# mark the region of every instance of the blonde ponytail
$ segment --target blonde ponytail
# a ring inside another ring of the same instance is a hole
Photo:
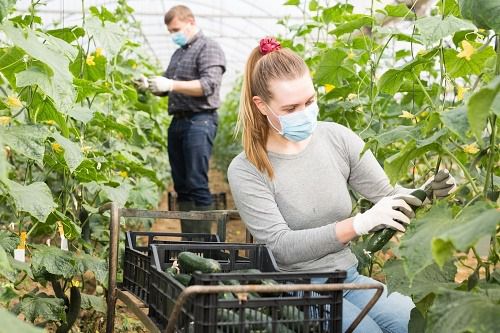
[[[242,132],[242,143],[247,159],[261,172],[265,173],[270,179],[274,179],[274,172],[267,153],[266,147],[269,131],[269,125],[266,116],[261,113],[253,101],[253,96],[258,96],[268,104],[272,97],[269,87],[270,80],[291,80],[299,78],[308,72],[307,66],[301,57],[288,49],[279,49],[265,55],[262,55],[258,46],[251,53],[246,64],[242,87],[240,102],[240,107],[236,129],[236,133]]]

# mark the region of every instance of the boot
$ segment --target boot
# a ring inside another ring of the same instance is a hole
[[[178,203],[177,201],[178,210],[181,211],[190,211],[195,210],[195,205],[193,201],[179,201]],[[193,225],[192,220],[185,220],[181,219],[181,232],[184,233],[194,233]]]
[[[181,229],[183,233],[211,233],[211,226],[213,221],[205,220],[181,220]],[[214,204],[208,205],[195,205],[193,202],[193,208],[190,210],[201,211],[205,211],[214,210]]]

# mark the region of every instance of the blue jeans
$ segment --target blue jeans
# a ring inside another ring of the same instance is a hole
[[[407,333],[410,316],[411,311],[415,306],[410,297],[394,292],[388,295],[385,284],[383,293],[374,306],[363,319],[357,327],[354,332],[359,333]],[[342,332],[346,331],[347,329],[374,294],[376,290],[345,290],[343,297]],[[371,278],[361,275],[357,271],[357,266],[347,269],[347,275],[345,283],[363,284],[370,283],[383,284]],[[314,279],[313,283],[325,283],[325,279]]]
[[[212,204],[212,197],[208,185],[208,171],[213,142],[215,138],[217,129],[217,112],[211,113],[197,113],[190,117],[178,118],[174,117],[168,129],[168,153],[172,176],[175,190],[178,196],[178,201],[190,201],[200,206],[206,206]]]

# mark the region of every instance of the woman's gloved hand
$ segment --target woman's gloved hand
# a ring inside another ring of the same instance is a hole
[[[410,218],[414,218],[415,214],[409,205],[416,206],[421,206],[423,201],[411,195],[395,195],[393,196],[385,197],[378,202],[370,209],[363,213],[360,213],[355,216],[353,220],[353,228],[357,235],[363,235],[380,230],[380,229],[389,228],[404,232],[405,228],[404,225],[410,224]]]
[[[456,182],[454,178],[447,169],[439,170],[437,174],[429,178],[420,188],[426,192],[429,199],[435,197],[439,199],[447,196],[455,191],[457,187]]]

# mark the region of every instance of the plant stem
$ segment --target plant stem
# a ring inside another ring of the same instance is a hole
[[[496,124],[497,116],[493,114],[490,118],[491,129],[490,142],[490,149],[485,182],[483,191],[485,198],[487,198],[487,194],[492,171],[495,157],[496,153],[496,130],[497,132]],[[500,34],[496,36],[496,41],[495,45],[497,56],[497,60],[495,72],[495,75],[500,75]]]
[[[466,178],[467,178],[471,185],[473,189],[475,195],[479,193],[481,193],[480,192],[472,178],[468,170],[455,155],[451,152],[445,147],[444,146],[440,149],[454,160],[463,172]]]
[[[421,81],[417,75],[412,71],[412,74],[413,76],[416,80],[423,92],[426,97],[429,101],[433,109],[435,110],[435,105],[432,99],[428,93],[426,89],[423,85]]]
[[[491,125],[490,146],[489,158],[488,160],[486,177],[484,185],[483,194],[484,192],[484,197],[487,198],[487,194],[490,180],[492,173],[493,166],[496,153],[496,124],[497,116],[493,114],[490,118]]]

